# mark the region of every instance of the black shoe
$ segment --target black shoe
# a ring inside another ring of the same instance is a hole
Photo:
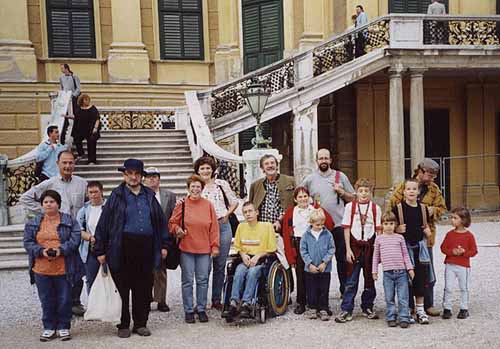
[[[396,321],[392,320],[387,322],[388,323],[388,327],[396,327],[397,325]]]
[[[195,320],[194,313],[185,313],[185,322],[191,324],[195,323]]]
[[[169,306],[165,303],[158,303],[157,310],[161,312],[169,312],[170,310]]]
[[[150,336],[151,334],[150,330],[146,327],[139,327],[138,329],[134,328],[132,332],[137,334],[141,336]]]
[[[80,305],[73,305],[72,307],[72,311],[73,315],[78,316],[83,316],[85,312],[85,310],[82,304],[78,304]]]
[[[243,318],[251,318],[251,306],[247,303],[243,303],[240,310],[240,317]]]
[[[305,306],[301,304],[297,304],[297,305],[294,310],[294,314],[295,314],[299,315],[304,313],[306,309],[305,310]]]
[[[469,313],[467,309],[460,309],[460,310],[457,316],[457,319],[465,319],[469,317]]]
[[[409,327],[409,323],[407,322],[400,322],[400,327],[403,328],[407,328]]]
[[[205,311],[201,311],[203,312],[198,312],[198,318],[201,323],[205,323],[209,321],[208,317]]]
[[[447,309],[444,309],[442,314],[442,318],[445,319],[450,319],[452,317],[452,313],[451,310]]]
[[[131,332],[129,328],[120,328],[119,330],[118,328],[117,336],[120,338],[129,338],[131,336]]]

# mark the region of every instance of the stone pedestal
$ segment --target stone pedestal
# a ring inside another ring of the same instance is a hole
[[[0,81],[7,82],[28,82],[37,80],[37,64],[34,49],[29,39],[28,16],[27,0],[17,0],[15,1],[3,1],[1,6],[0,15]]]
[[[148,83],[150,78],[149,61],[148,54],[142,41],[141,21],[140,0],[129,0],[125,1],[113,0],[111,2],[113,37],[113,41],[110,46],[108,61],[108,72],[110,82],[133,83]]]
[[[299,108],[294,109],[293,132],[293,151],[294,175],[296,183],[301,183],[304,178],[316,168],[315,157],[318,150],[318,133],[317,106],[319,101],[315,101],[314,103],[307,105],[300,106]]]
[[[264,175],[260,167],[260,159],[265,155],[269,154],[274,156],[278,159],[278,163],[281,161],[282,157],[276,149],[252,149],[243,151],[242,155],[245,166],[245,185],[247,193],[249,193],[251,184],[256,180],[263,177]],[[278,168],[279,170],[279,163]]]

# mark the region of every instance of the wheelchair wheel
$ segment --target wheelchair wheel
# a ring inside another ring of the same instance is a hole
[[[278,316],[284,314],[288,308],[289,296],[289,280],[287,271],[278,261],[274,261],[269,270],[268,279],[268,303],[270,306],[269,310],[271,314]]]
[[[256,312],[257,313],[256,315],[258,322],[263,324],[264,323],[266,322],[266,318],[267,316],[266,312],[266,308],[262,306],[258,308]]]

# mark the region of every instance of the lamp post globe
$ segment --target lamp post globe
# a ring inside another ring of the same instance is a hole
[[[262,134],[262,131],[260,123],[260,119],[265,109],[270,93],[269,89],[267,89],[263,83],[254,78],[246,88],[242,89],[241,93],[244,98],[249,109],[252,114],[256,119],[256,125],[255,130],[256,136],[252,140],[253,148],[269,148],[271,143],[271,139],[265,139]]]

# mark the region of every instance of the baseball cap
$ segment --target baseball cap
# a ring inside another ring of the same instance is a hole
[[[136,170],[143,174],[144,174],[144,164],[141,160],[135,159],[127,159],[122,166],[118,168],[118,171],[124,172],[127,170]]]
[[[160,170],[158,168],[154,167],[149,167],[144,170],[144,174],[145,176],[152,175],[156,175],[160,176]]]

